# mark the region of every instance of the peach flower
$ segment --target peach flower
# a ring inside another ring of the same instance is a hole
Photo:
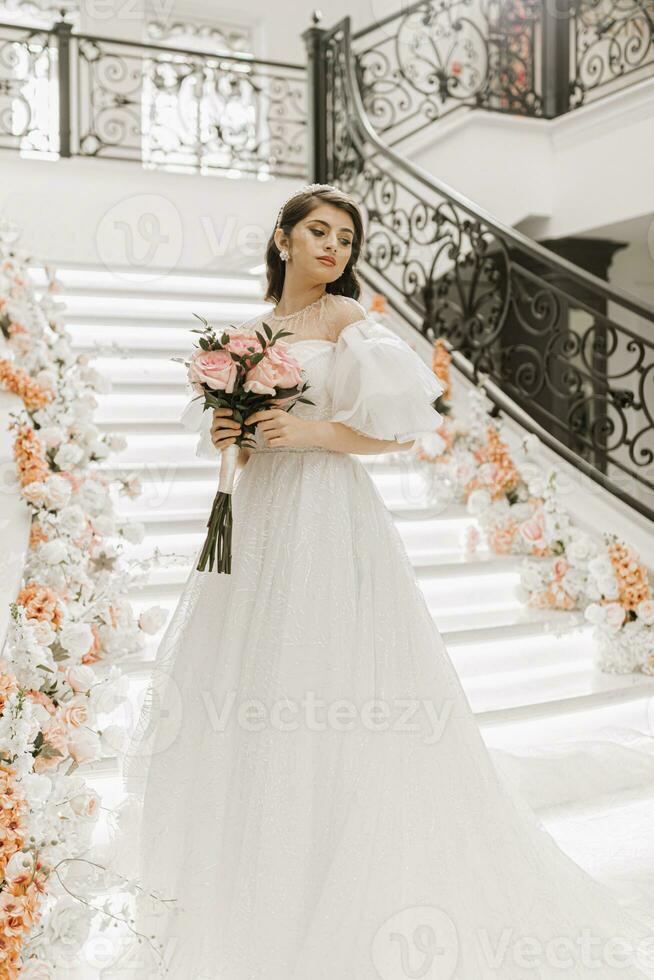
[[[48,621],[56,630],[62,622],[63,611],[59,603],[57,593],[49,587],[40,585],[34,582],[30,582],[18,593],[17,604],[24,607],[27,618]]]

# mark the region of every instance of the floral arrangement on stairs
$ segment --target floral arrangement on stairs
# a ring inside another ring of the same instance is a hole
[[[165,613],[156,606],[135,617],[127,595],[144,582],[154,560],[130,564],[123,558],[121,541],[139,542],[144,527],[117,519],[109,481],[95,465],[125,445],[122,437],[103,435],[93,421],[97,393],[109,390],[105,378],[91,367],[88,355],[74,355],[55,295],[59,284],[49,268],[47,290],[39,297],[27,273],[28,254],[14,246],[15,230],[5,223],[0,230],[0,386],[20,396],[24,409],[11,417],[17,478],[32,519],[24,583],[11,609],[11,621],[0,666],[0,980],[17,977],[41,980],[63,976],[82,961],[82,949],[96,914],[106,923],[126,921],[111,896],[124,895],[132,886],[99,860],[92,841],[102,801],[85,776],[84,766],[117,754],[123,739],[121,727],[111,722],[112,713],[126,701],[127,683],[122,667],[163,624]],[[120,490],[134,497],[141,491],[134,481],[123,481]],[[101,906],[93,903],[97,894],[104,894]]]
[[[646,569],[639,559],[634,549],[608,533],[604,538],[605,552],[591,560],[588,594],[591,600],[585,611],[586,618],[594,625],[594,636],[599,652],[599,663],[603,670],[624,673],[639,669],[648,674],[654,674],[654,603]]]
[[[646,570],[631,547],[611,536],[605,536],[605,554],[600,554],[602,543],[574,524],[560,500],[556,470],[545,470],[538,458],[540,441],[530,434],[523,439],[518,455],[508,447],[497,421],[488,412],[482,384],[468,393],[467,423],[457,420],[451,406],[451,356],[447,342],[439,338],[433,343],[432,368],[445,386],[438,409],[447,416],[439,428],[416,445],[416,457],[427,464],[423,471],[426,498],[430,504],[464,503],[478,525],[467,530],[466,551],[471,556],[478,548],[482,535],[494,555],[523,555],[519,596],[531,608],[559,611],[583,611],[586,618],[593,623],[597,666],[606,672],[640,671],[654,675],[654,604]]]

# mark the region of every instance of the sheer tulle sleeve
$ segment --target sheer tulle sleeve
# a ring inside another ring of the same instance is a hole
[[[342,329],[337,339],[332,369],[328,378],[328,388],[332,402],[331,421],[341,422],[361,433],[379,439],[407,442],[434,431],[442,422],[442,416],[430,404],[443,392],[443,386],[433,372],[404,340],[387,327],[366,316]]]
[[[219,450],[214,445],[211,438],[211,425],[214,413],[209,409],[203,411],[204,398],[196,396],[188,385],[189,399],[181,415],[179,420],[186,430],[198,433],[198,439],[195,456],[217,460],[221,455]]]

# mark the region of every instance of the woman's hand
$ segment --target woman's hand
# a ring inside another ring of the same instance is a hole
[[[302,419],[282,409],[276,408],[260,409],[244,419],[244,424],[257,424],[257,431],[261,433],[267,445],[274,447],[305,447],[315,445],[314,436],[315,421]],[[284,401],[277,399],[278,404]]]
[[[242,426],[233,419],[233,410],[225,407],[213,409],[213,421],[211,427],[211,436],[213,444],[217,449],[221,450],[236,442],[236,437],[241,434]]]

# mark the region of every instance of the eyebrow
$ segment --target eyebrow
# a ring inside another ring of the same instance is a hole
[[[354,231],[350,228],[345,226],[343,226],[338,230],[348,232],[354,236]],[[311,219],[309,220],[314,221],[330,227],[328,222],[321,219]]]

